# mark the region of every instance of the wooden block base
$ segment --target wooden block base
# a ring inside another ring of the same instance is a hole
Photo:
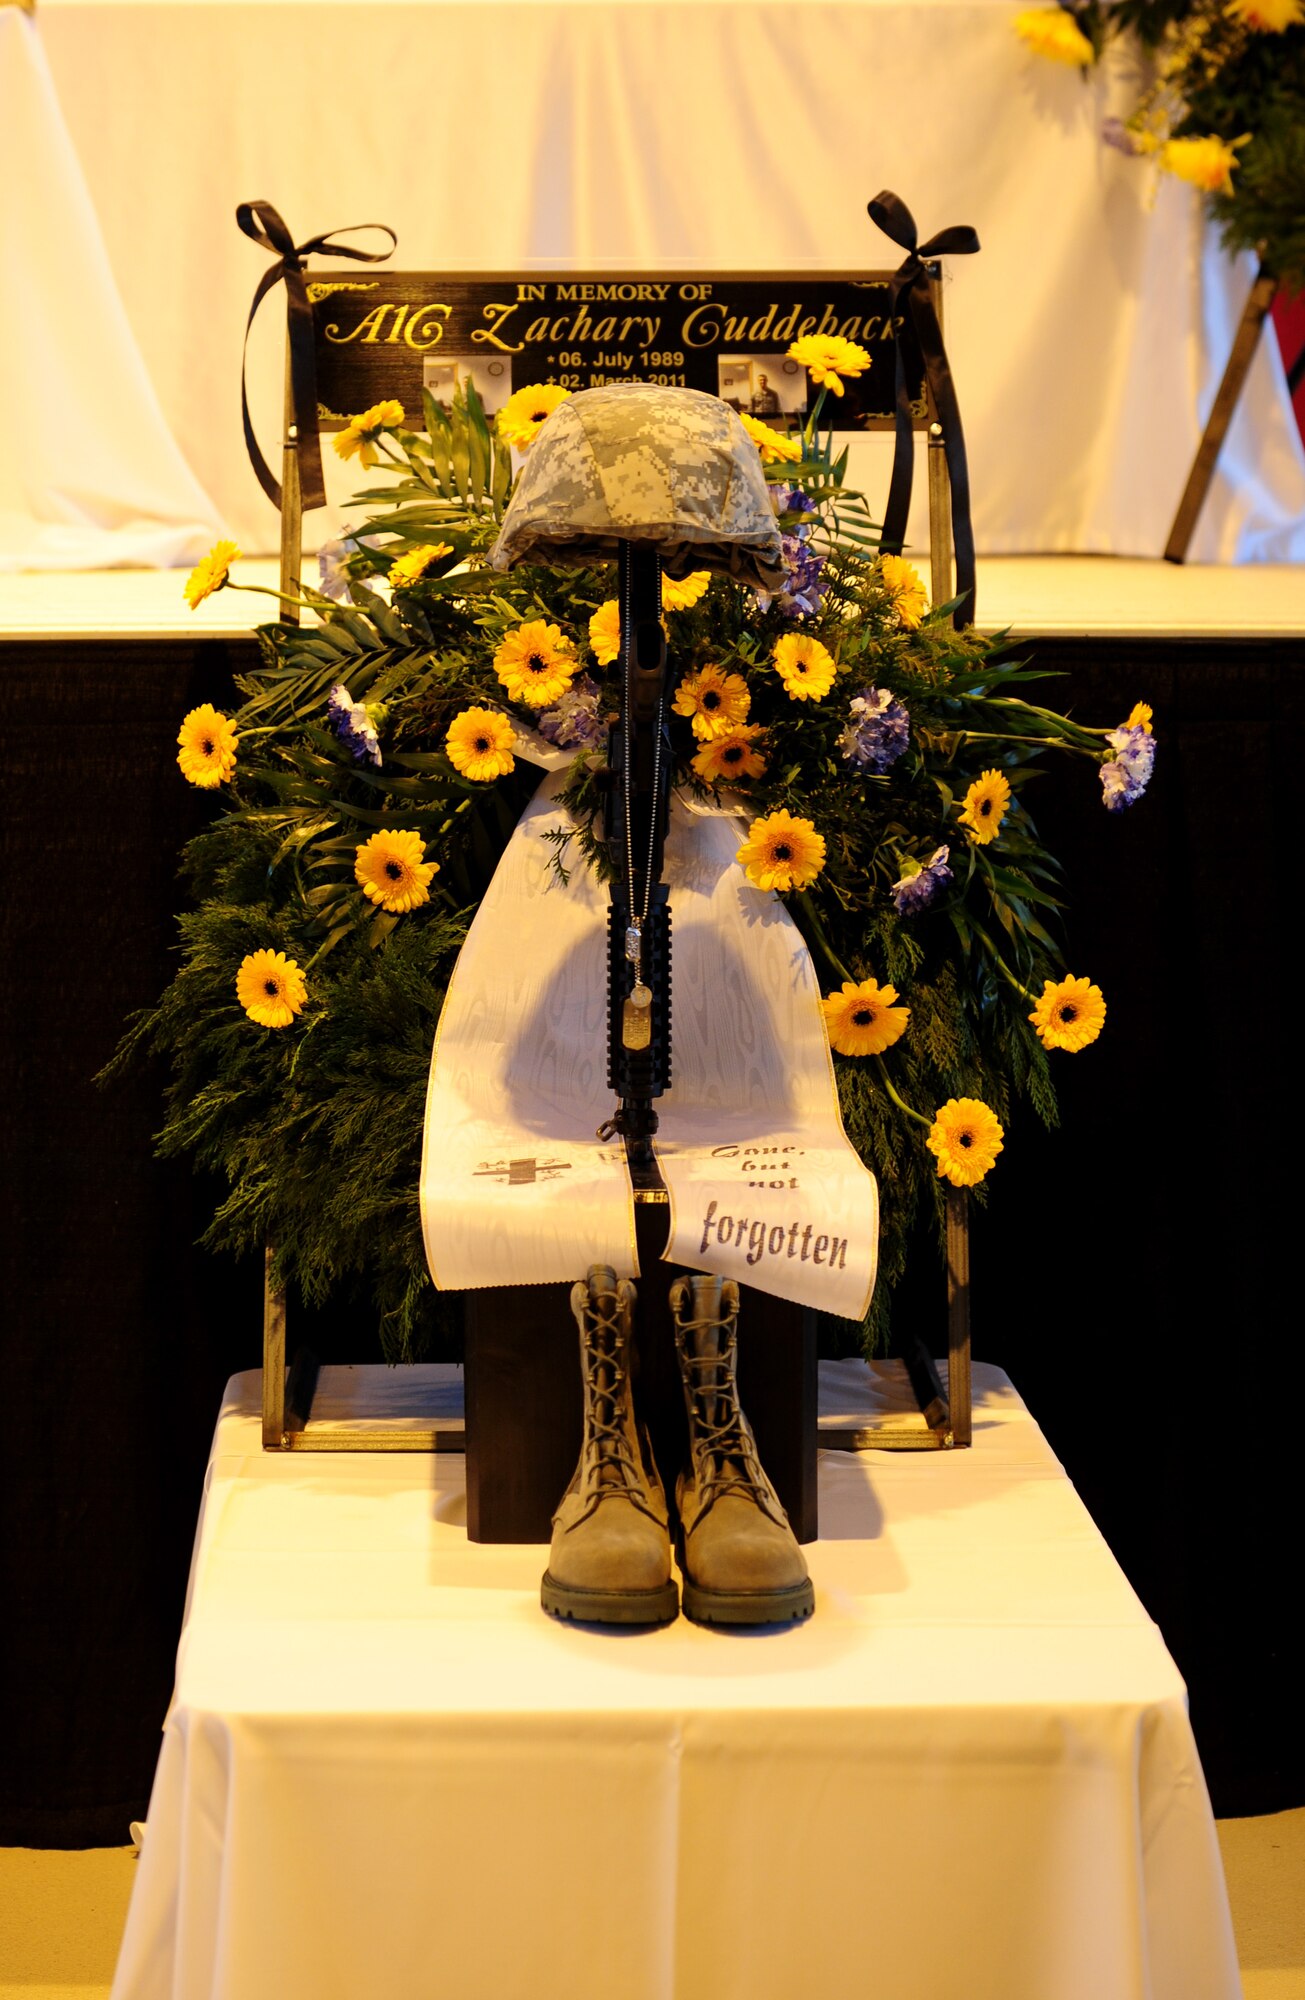
[[[484,1288],[468,1294],[465,1370],[468,1534],[474,1542],[548,1543],[553,1511],[574,1470],[581,1446],[583,1409],[578,1336],[569,1303],[570,1285]],[[741,1400],[755,1433],[760,1454],[800,1542],[814,1541],[818,1530],[816,1486],[816,1349],[813,1313],[745,1287],[741,1297],[738,1368]],[[640,1203],[636,1211],[641,1277],[635,1327],[634,1393],[637,1411],[651,1434],[655,1459],[673,1506],[676,1473],[687,1460],[687,1423],[667,1295],[680,1269],[661,1261],[669,1216],[665,1204]]]

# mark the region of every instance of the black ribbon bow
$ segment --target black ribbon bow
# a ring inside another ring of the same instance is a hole
[[[247,321],[242,359],[242,423],[249,457],[264,493],[279,510],[282,503],[282,490],[263,457],[252,427],[246,391],[246,356],[250,328],[263,299],[283,279],[286,286],[292,398],[300,455],[300,489],[304,508],[323,505],[326,499],[319,437],[313,324],[304,266],[309,255],[321,253],[361,262],[380,262],[389,257],[398,242],[394,232],[384,224],[350,225],[346,230],[325,232],[297,246],[276,207],[259,199],[238,205],[235,220],[243,232],[277,259],[264,273],[257,286]],[[390,249],[373,254],[335,241],[336,235],[376,228],[390,237]]]
[[[927,260],[937,256],[978,253],[980,246],[976,231],[966,224],[943,229],[920,246],[914,216],[894,192],[885,189],[867,204],[870,219],[908,254],[890,282],[890,310],[895,331],[896,442],[890,490],[881,536],[881,550],[899,555],[904,544],[913,482],[914,452],[913,425],[905,364],[904,329],[897,325],[899,317],[908,318],[920,350],[936,414],[941,425],[952,498],[953,536],[956,564],[956,595],[963,601],[954,618],[958,627],[973,619],[975,604],[975,560],[967,458],[957,396],[931,291]]]

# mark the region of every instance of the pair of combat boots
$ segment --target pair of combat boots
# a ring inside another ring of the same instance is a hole
[[[806,1564],[775,1490],[759,1462],[751,1429],[739,1403],[736,1375],[738,1288],[732,1281],[697,1275],[677,1279],[669,1294],[688,1421],[690,1462],[676,1482],[677,1542],[685,1615],[701,1623],[751,1625],[806,1618],[815,1600]],[[672,1572],[668,1505],[646,1430],[636,1419],[632,1395],[634,1284],[597,1265],[572,1289],[571,1304],[579,1327],[584,1394],[584,1437],[578,1467],[554,1515],[549,1564],[541,1583],[542,1608],[556,1617],[615,1624],[656,1624],[675,1618],[680,1598]]]

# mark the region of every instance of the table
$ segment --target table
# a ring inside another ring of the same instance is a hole
[[[208,1467],[178,1669],[113,2000],[431,2000],[453,2000],[791,2000],[798,1993],[918,2000],[1230,2000],[1240,1991],[1215,1832],[1176,1668],[1020,1398],[999,1368],[978,1365],[972,1451],[821,1456],[822,1539],[809,1550],[818,1606],[810,1625],[761,1634],[692,1627],[608,1634],[552,1624],[537,1608],[543,1549],[468,1544],[460,1459],[449,1455],[262,1455],[257,1372],[230,1382]],[[404,1416],[451,1394],[448,1371],[325,1370],[317,1406],[326,1415]],[[822,1422],[901,1413],[907,1393],[896,1365],[823,1366]]]

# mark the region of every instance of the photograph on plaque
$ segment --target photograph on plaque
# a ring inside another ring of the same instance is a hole
[[[717,360],[719,396],[738,412],[771,422],[782,418],[805,419],[808,403],[808,377],[806,369],[784,353],[720,355]]]
[[[511,363],[505,359],[488,358],[484,355],[442,351],[437,355],[427,354],[422,357],[422,386],[450,416],[455,390],[470,380],[476,389],[487,417],[493,418],[509,399],[513,391]]]

